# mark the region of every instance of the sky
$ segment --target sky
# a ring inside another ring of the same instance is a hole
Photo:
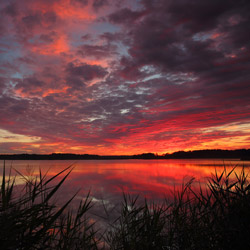
[[[123,155],[150,152],[161,154],[182,150],[217,149],[231,149],[250,148],[250,2],[245,0],[78,0],[1,0],[0,5],[0,154],[25,153],[72,153],[108,155]]]

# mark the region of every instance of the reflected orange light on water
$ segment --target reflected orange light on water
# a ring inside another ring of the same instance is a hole
[[[161,199],[170,196],[172,191],[180,189],[183,184],[188,182],[193,177],[203,185],[207,182],[207,178],[214,174],[216,169],[218,174],[222,173],[225,165],[229,172],[233,167],[242,164],[240,161],[234,160],[227,161],[217,160],[109,160],[103,161],[89,160],[85,161],[13,161],[11,165],[26,176],[31,174],[35,176],[39,174],[39,167],[43,173],[48,172],[48,178],[58,173],[72,164],[73,170],[65,182],[59,193],[59,199],[72,196],[76,191],[80,189],[79,196],[85,197],[89,190],[91,192],[91,196],[97,200],[104,199],[119,199],[122,192],[138,195],[152,199]],[[238,166],[235,170],[238,175],[242,168]],[[10,168],[10,163],[6,162],[7,168]],[[21,179],[17,179],[17,183],[22,183]],[[250,166],[245,163],[246,167]]]

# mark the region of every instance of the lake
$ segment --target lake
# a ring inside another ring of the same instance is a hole
[[[44,161],[6,161],[7,174],[11,166],[26,176],[34,175],[39,175],[39,167],[43,173],[48,172],[48,177],[56,174],[72,164],[73,170],[66,180],[59,195],[64,198],[69,197],[80,189],[78,197],[86,195],[90,191],[91,195],[95,202],[102,200],[115,201],[120,199],[122,192],[138,195],[150,199],[158,200],[170,195],[173,189],[178,189],[183,183],[188,181],[193,177],[202,184],[207,183],[206,178],[215,173],[215,168],[219,174],[224,170],[224,165],[229,169],[235,166],[238,173],[241,171],[241,167],[244,162],[245,167],[250,167],[250,161],[243,162],[235,159],[226,160],[214,159],[194,159],[190,160],[184,159],[165,160],[162,159],[158,160],[90,160],[68,161],[62,160]],[[0,170],[2,175],[3,161],[0,161]],[[21,184],[23,182],[21,178],[17,178],[17,183]],[[13,175],[17,175],[15,170],[11,170]]]
[[[92,199],[93,208],[90,211],[90,217],[95,221],[99,221],[99,227],[105,229],[105,224],[100,222],[101,218],[109,221],[113,221],[119,213],[123,193],[133,196],[139,195],[138,202],[143,201],[145,197],[151,202],[160,203],[163,199],[167,199],[171,201],[173,190],[180,190],[183,184],[195,177],[194,186],[205,186],[207,182],[207,178],[214,174],[215,170],[220,173],[226,168],[228,172],[236,166],[235,172],[240,174],[244,163],[247,173],[250,166],[250,161],[243,162],[236,159],[225,160],[211,159],[206,160],[202,159],[184,160],[162,160],[91,160],[69,161],[62,160],[44,161],[5,161],[7,174],[12,166],[12,176],[16,175],[16,183],[21,187],[24,182],[22,177],[19,176],[15,170],[19,171],[26,178],[33,178],[39,174],[39,168],[45,174],[47,171],[47,178],[52,177],[67,167],[72,165],[73,170],[57,193],[55,201],[59,206],[67,201],[78,191],[77,195],[71,204],[70,208],[76,208],[81,200],[84,200],[89,192]],[[0,161],[0,178],[2,174],[3,161]]]

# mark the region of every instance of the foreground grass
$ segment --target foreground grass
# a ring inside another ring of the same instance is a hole
[[[16,192],[17,186],[14,179],[6,175],[4,166],[2,182],[0,189],[0,243],[1,249],[119,249],[129,250],[138,249],[168,249],[172,250],[183,249],[250,249],[249,237],[250,233],[250,190],[249,179],[243,167],[241,174],[237,175],[234,169],[228,173],[224,170],[219,176],[216,172],[208,181],[206,189],[193,189],[193,179],[183,185],[182,190],[174,193],[174,201],[165,201],[160,204],[150,204],[146,199],[144,203],[138,202],[138,197],[134,198],[128,195],[123,195],[123,201],[119,215],[115,220],[107,222],[107,230],[101,233],[88,218],[88,213],[92,205],[89,195],[79,206],[76,212],[72,212],[68,207],[74,196],[61,207],[55,205],[52,200],[55,194],[70,173],[72,168],[67,168],[56,175],[50,178],[40,172],[39,177],[30,180],[26,178],[26,183],[23,191]],[[64,176],[57,184],[51,185],[57,178],[64,174]]]

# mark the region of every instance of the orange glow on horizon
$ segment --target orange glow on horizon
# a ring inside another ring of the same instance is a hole
[[[128,145],[124,145],[124,141],[121,145],[112,146],[98,145],[93,146],[87,145],[81,145],[73,143],[71,144],[70,140],[62,142],[52,142],[48,143],[39,141],[30,143],[20,141],[22,144],[22,148],[18,143],[17,147],[13,146],[12,150],[16,151],[31,152],[35,148],[39,149],[40,154],[62,153],[85,154],[110,155],[133,155],[145,153],[154,153],[159,155],[163,155],[167,153],[171,153],[179,151],[205,150],[208,149],[218,149],[231,150],[238,149],[247,148],[247,143],[249,143],[249,139],[245,144],[241,142],[234,144],[229,145],[229,140],[222,145],[221,140],[213,141],[210,143],[202,143],[198,146],[193,146],[187,147],[179,145],[175,145],[175,142],[168,143],[164,142],[160,143],[157,142],[145,143],[140,144],[140,146],[133,146],[132,144]],[[154,147],[155,143],[157,145]]]

